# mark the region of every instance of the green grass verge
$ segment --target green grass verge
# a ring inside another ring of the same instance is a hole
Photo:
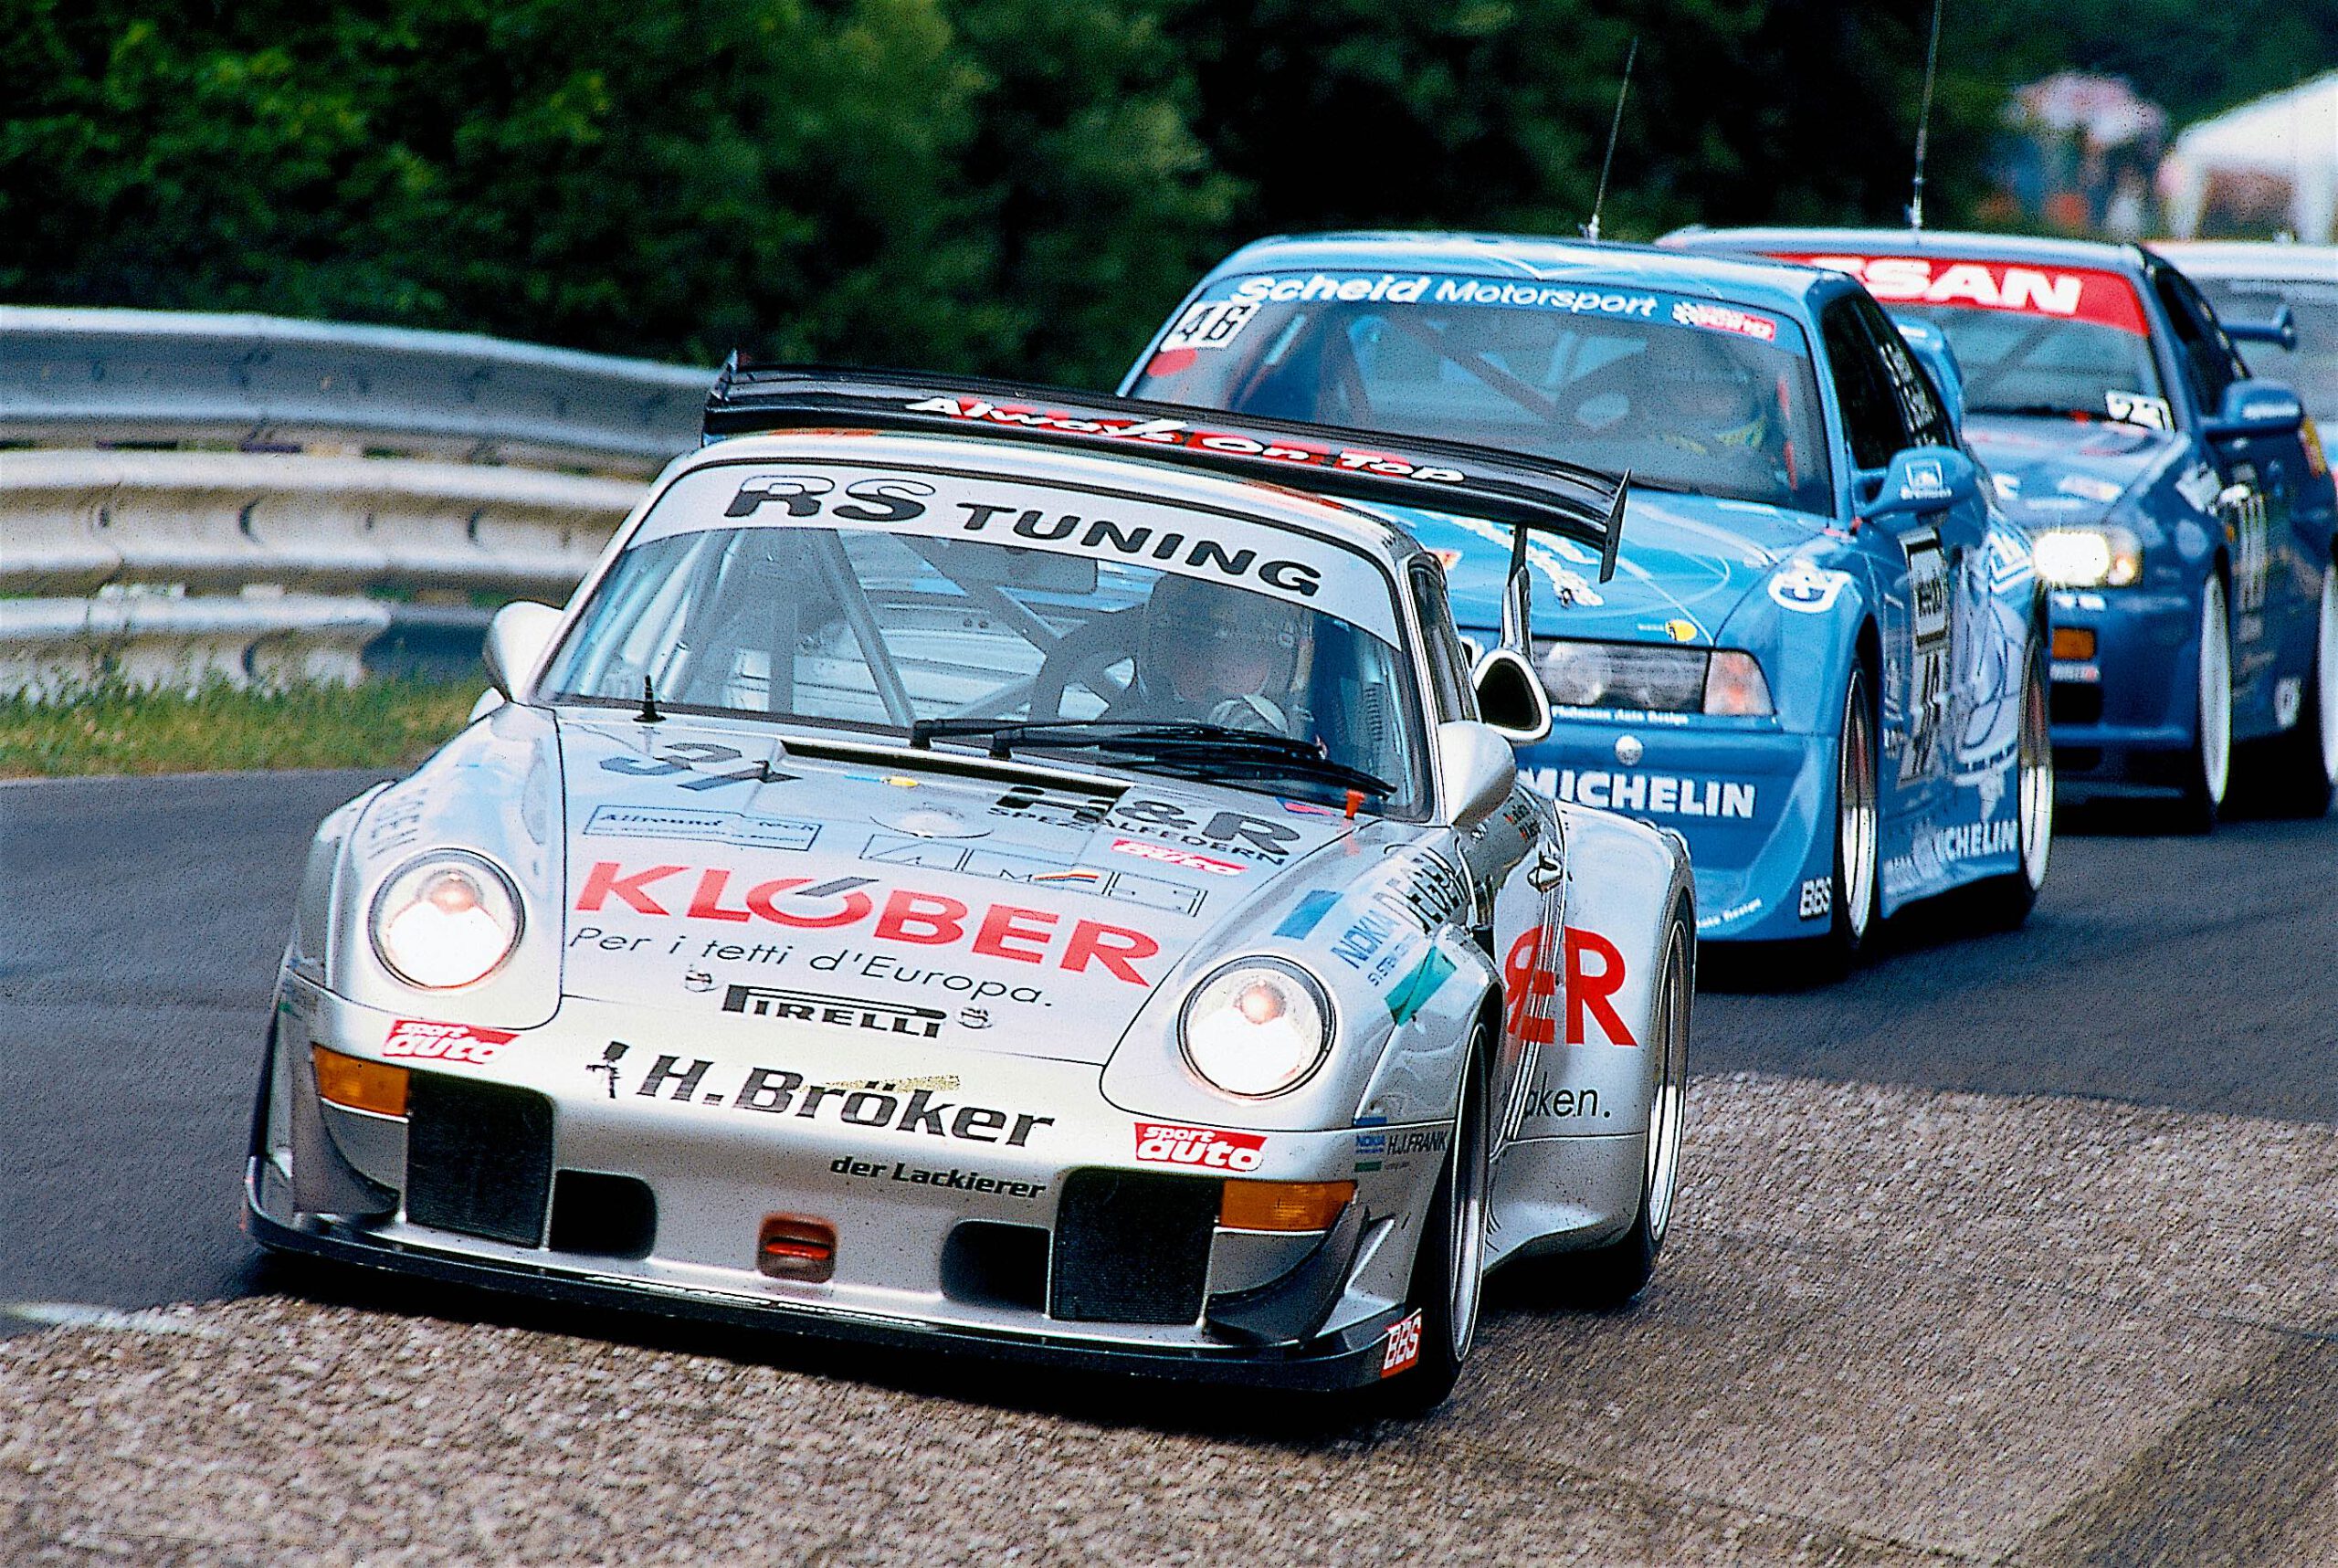
[[[387,679],[352,688],[307,685],[276,691],[239,690],[219,681],[191,693],[146,692],[118,685],[99,685],[53,701],[35,702],[20,697],[0,699],[0,778],[311,768],[411,766],[459,729],[482,687],[477,679],[457,682]]]

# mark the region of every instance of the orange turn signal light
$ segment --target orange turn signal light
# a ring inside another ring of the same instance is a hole
[[[312,1047],[315,1078],[321,1098],[340,1107],[400,1118],[406,1114],[410,1070],[352,1057],[316,1045]]]
[[[1227,1228],[1271,1231],[1316,1231],[1328,1229],[1353,1197],[1356,1184],[1352,1181],[1299,1183],[1229,1180],[1224,1184],[1219,1224]]]
[[[832,1225],[816,1218],[775,1214],[763,1221],[757,1250],[757,1268],[768,1277],[806,1282],[825,1282],[833,1277],[836,1251],[836,1233]]]
[[[2091,628],[2063,626],[2054,628],[2052,634],[2052,657],[2058,660],[2083,661],[2093,659],[2097,647],[2097,633]]]

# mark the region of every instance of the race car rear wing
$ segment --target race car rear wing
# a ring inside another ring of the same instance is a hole
[[[1231,416],[1172,405],[1006,381],[809,365],[748,365],[733,354],[710,391],[702,423],[705,440],[793,429],[848,428],[953,434],[1115,452],[1353,501],[1417,508],[1486,519],[1522,531],[1539,531],[1567,537],[1599,552],[1601,582],[1614,575],[1628,478],[1555,459],[1467,445],[1249,416]]]

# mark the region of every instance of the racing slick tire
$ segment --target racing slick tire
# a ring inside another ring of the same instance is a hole
[[[2228,614],[2222,579],[2212,574],[2205,584],[2198,633],[2197,683],[2194,742],[2190,751],[2180,761],[2178,781],[2181,796],[2169,813],[2169,824],[2177,832],[2202,836],[2213,830],[2229,783],[2232,745],[2232,686]]]
[[[1638,1204],[1631,1226],[1617,1240],[1594,1249],[1552,1260],[1566,1269],[1562,1293],[1572,1304],[1596,1309],[1620,1307],[1637,1297],[1649,1281],[1669,1228],[1678,1186],[1679,1161],[1684,1123],[1690,1013],[1694,989],[1694,937],[1687,907],[1677,905],[1668,927],[1656,1003],[1654,1046],[1659,1048]]]
[[[1828,931],[1800,944],[1805,959],[1795,966],[1798,975],[1812,980],[1834,979],[1848,972],[1869,938],[1876,921],[1879,857],[1879,769],[1874,715],[1864,668],[1855,663],[1846,685],[1838,736],[1832,864],[1828,887],[1830,908]]]
[[[2338,686],[2338,565],[2323,571],[2318,602],[2314,651],[2294,727],[2255,746],[2260,755],[2248,759],[2241,781],[2264,814],[2312,819],[2325,816],[2338,789],[2338,705],[2331,700]]]
[[[1431,1202],[1416,1258],[1407,1300],[1417,1323],[1418,1347],[1416,1363],[1384,1384],[1382,1407],[1385,1414],[1406,1417],[1427,1415],[1448,1398],[1474,1342],[1484,1290],[1487,1217],[1490,1183],[1490,1128],[1485,1108],[1487,1029],[1482,1022],[1470,1041],[1449,1150]]]
[[[2024,689],[2017,767],[2017,801],[2019,867],[2016,871],[1984,880],[1974,889],[1974,924],[1979,930],[2006,931],[2019,929],[2026,921],[2045,880],[2051,848],[2055,784],[2050,729],[2049,687],[2043,647],[2034,645]]]

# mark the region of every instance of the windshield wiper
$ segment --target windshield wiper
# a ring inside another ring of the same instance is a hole
[[[1064,747],[1133,754],[1185,767],[1253,777],[1302,775],[1375,796],[1393,795],[1395,785],[1368,772],[1330,759],[1320,743],[1206,722],[1098,719],[1033,721],[1009,719],[948,718],[916,721],[910,728],[910,745],[925,750],[935,738],[987,737],[990,755],[1004,760],[1016,745]]]
[[[908,743],[912,749],[928,750],[934,739],[989,737],[991,756],[1004,760],[1012,743],[1028,731],[1078,730],[1111,733],[1160,730],[1164,727],[1156,721],[1100,719],[1034,721],[1027,719],[969,717],[918,719],[908,727]]]

